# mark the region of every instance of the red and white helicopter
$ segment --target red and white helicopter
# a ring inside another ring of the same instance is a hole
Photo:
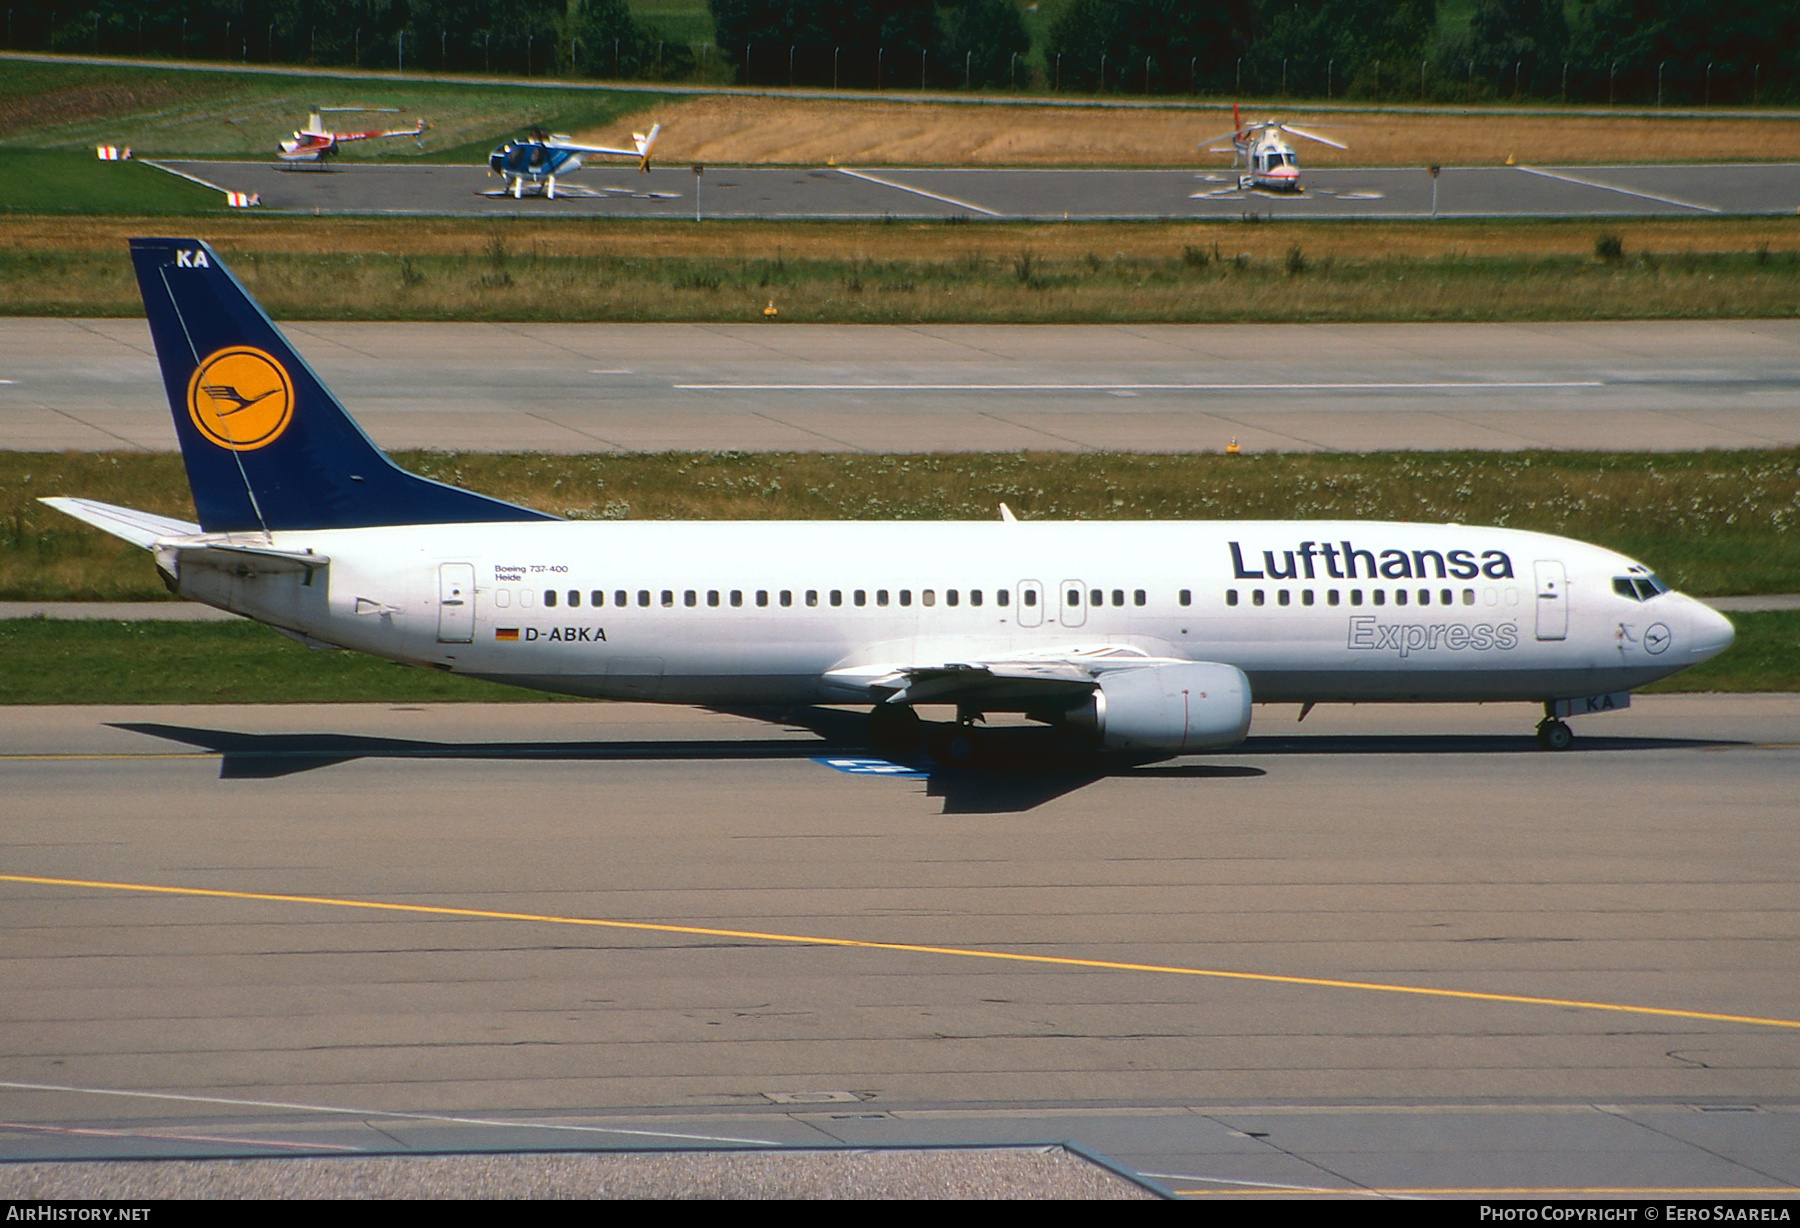
[[[336,154],[341,144],[368,139],[402,136],[419,137],[429,126],[425,119],[418,119],[412,128],[355,132],[334,132],[326,128],[322,115],[334,112],[379,112],[396,113],[392,108],[341,108],[314,108],[304,129],[294,132],[292,138],[279,142],[278,155],[284,162],[321,164]]]
[[[1211,146],[1213,142],[1228,138],[1233,142],[1230,148],[1208,148],[1211,153],[1234,153],[1234,170],[1242,158],[1245,169],[1238,177],[1236,190],[1260,190],[1297,193],[1303,191],[1297,154],[1283,134],[1290,134],[1340,149],[1349,148],[1338,141],[1271,119],[1258,123],[1243,123],[1234,102],[1233,111],[1235,127],[1231,132],[1207,138],[1199,143],[1202,147]],[[1195,196],[1216,195],[1217,191]]]

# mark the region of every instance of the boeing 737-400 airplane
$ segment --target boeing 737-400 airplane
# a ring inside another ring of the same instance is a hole
[[[1247,736],[1252,702],[1525,701],[1544,704],[1539,742],[1563,750],[1572,738],[1563,716],[1626,706],[1631,690],[1722,652],[1734,637],[1722,615],[1669,589],[1644,566],[1603,548],[1539,533],[1448,524],[1292,521],[1020,523],[1008,514],[986,523],[571,522],[405,473],[370,441],[205,242],[143,237],[130,244],[200,523],[74,498],[44,502],[149,550],[174,593],[259,620],[305,642],[531,688],[588,696],[716,706],[870,704],[876,745],[909,752],[921,741],[915,704],[955,705],[960,720],[929,740],[933,756],[954,766],[981,760],[983,741],[973,724],[986,713],[1021,713],[1095,749],[1143,760],[1232,746]]]

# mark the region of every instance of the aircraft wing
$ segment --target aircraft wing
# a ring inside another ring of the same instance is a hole
[[[201,526],[194,523],[93,500],[69,497],[43,497],[39,501],[62,512],[140,547],[151,548],[159,540],[172,537],[190,537],[202,533]]]
[[[880,663],[837,668],[824,675],[826,687],[863,699],[904,704],[1020,701],[1033,703],[1080,699],[1093,689],[1100,675],[1113,670],[1176,663],[1175,659],[1154,656],[1134,646],[1089,643],[992,658],[897,665]]]

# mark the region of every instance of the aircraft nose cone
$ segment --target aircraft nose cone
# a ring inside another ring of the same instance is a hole
[[[1735,630],[1725,615],[1698,601],[1694,601],[1691,606],[1689,635],[1690,655],[1696,660],[1704,660],[1717,655],[1731,646],[1735,639]]]

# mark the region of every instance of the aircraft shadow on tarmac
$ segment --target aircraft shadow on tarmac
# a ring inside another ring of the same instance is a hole
[[[253,733],[142,722],[117,723],[111,726],[221,754],[221,779],[273,779],[362,759],[420,759],[571,762],[648,761],[808,760],[868,756],[863,716],[830,709],[807,709],[773,713],[734,708],[733,713],[771,719],[815,733],[817,741],[786,738],[749,739],[457,742],[329,733]],[[1128,763],[1069,753],[1066,743],[1046,742],[1035,729],[996,731],[999,750],[982,767],[942,769],[924,754],[914,763],[899,762],[897,775],[910,780],[925,779],[927,796],[943,799],[945,814],[1015,813],[1031,809],[1110,777],[1197,780],[1263,777],[1266,769],[1239,763]],[[1338,755],[1544,754],[1529,735],[1328,735],[1253,737],[1229,752],[1231,756]],[[1576,745],[1583,752],[1698,748],[1742,744],[1721,740],[1635,737],[1584,737]]]

